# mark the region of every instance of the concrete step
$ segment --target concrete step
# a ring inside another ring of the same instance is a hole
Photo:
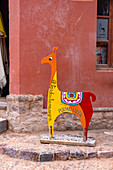
[[[0,132],[4,132],[7,131],[8,127],[8,123],[6,119],[0,118]]]

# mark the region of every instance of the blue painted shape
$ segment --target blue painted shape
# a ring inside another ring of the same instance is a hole
[[[73,99],[76,98],[76,92],[68,92],[67,95],[68,93],[68,98],[72,99],[71,98]],[[70,96],[73,95],[73,97]]]

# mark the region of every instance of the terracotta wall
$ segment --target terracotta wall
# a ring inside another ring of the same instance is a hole
[[[41,66],[40,60],[44,57],[50,54],[54,46],[58,46],[57,57],[58,81],[58,86],[61,91],[91,91],[97,95],[97,100],[93,106],[98,107],[113,107],[113,71],[96,71],[96,13],[97,7],[96,0],[90,1],[54,0],[9,0],[10,38],[10,94],[45,94],[45,107],[46,105],[47,91],[49,86],[50,72],[50,66],[46,64]]]

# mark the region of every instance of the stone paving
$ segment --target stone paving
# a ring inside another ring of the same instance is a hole
[[[96,140],[96,145],[95,147],[75,146],[64,145],[52,144],[41,144],[40,141],[41,135],[45,133],[46,132],[43,132],[35,134],[28,134],[22,133],[20,134],[9,131],[9,130],[5,132],[0,134],[0,154],[5,156],[5,155],[9,156],[13,158],[17,158],[36,162],[53,161],[67,161],[72,160],[70,161],[77,160],[85,160],[93,158],[94,159],[99,158],[97,159],[103,158],[107,158],[112,159],[113,157],[113,131],[109,129],[109,131],[105,129],[106,130],[90,130],[88,136],[89,137],[94,137]],[[59,131],[55,131],[55,134],[63,134],[67,135],[69,134],[73,135],[82,136],[82,131],[62,131],[64,132]]]

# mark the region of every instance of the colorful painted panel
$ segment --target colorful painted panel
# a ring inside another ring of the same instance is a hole
[[[61,99],[62,103],[69,105],[76,105],[81,103],[82,102],[83,94],[82,92],[61,92]]]

